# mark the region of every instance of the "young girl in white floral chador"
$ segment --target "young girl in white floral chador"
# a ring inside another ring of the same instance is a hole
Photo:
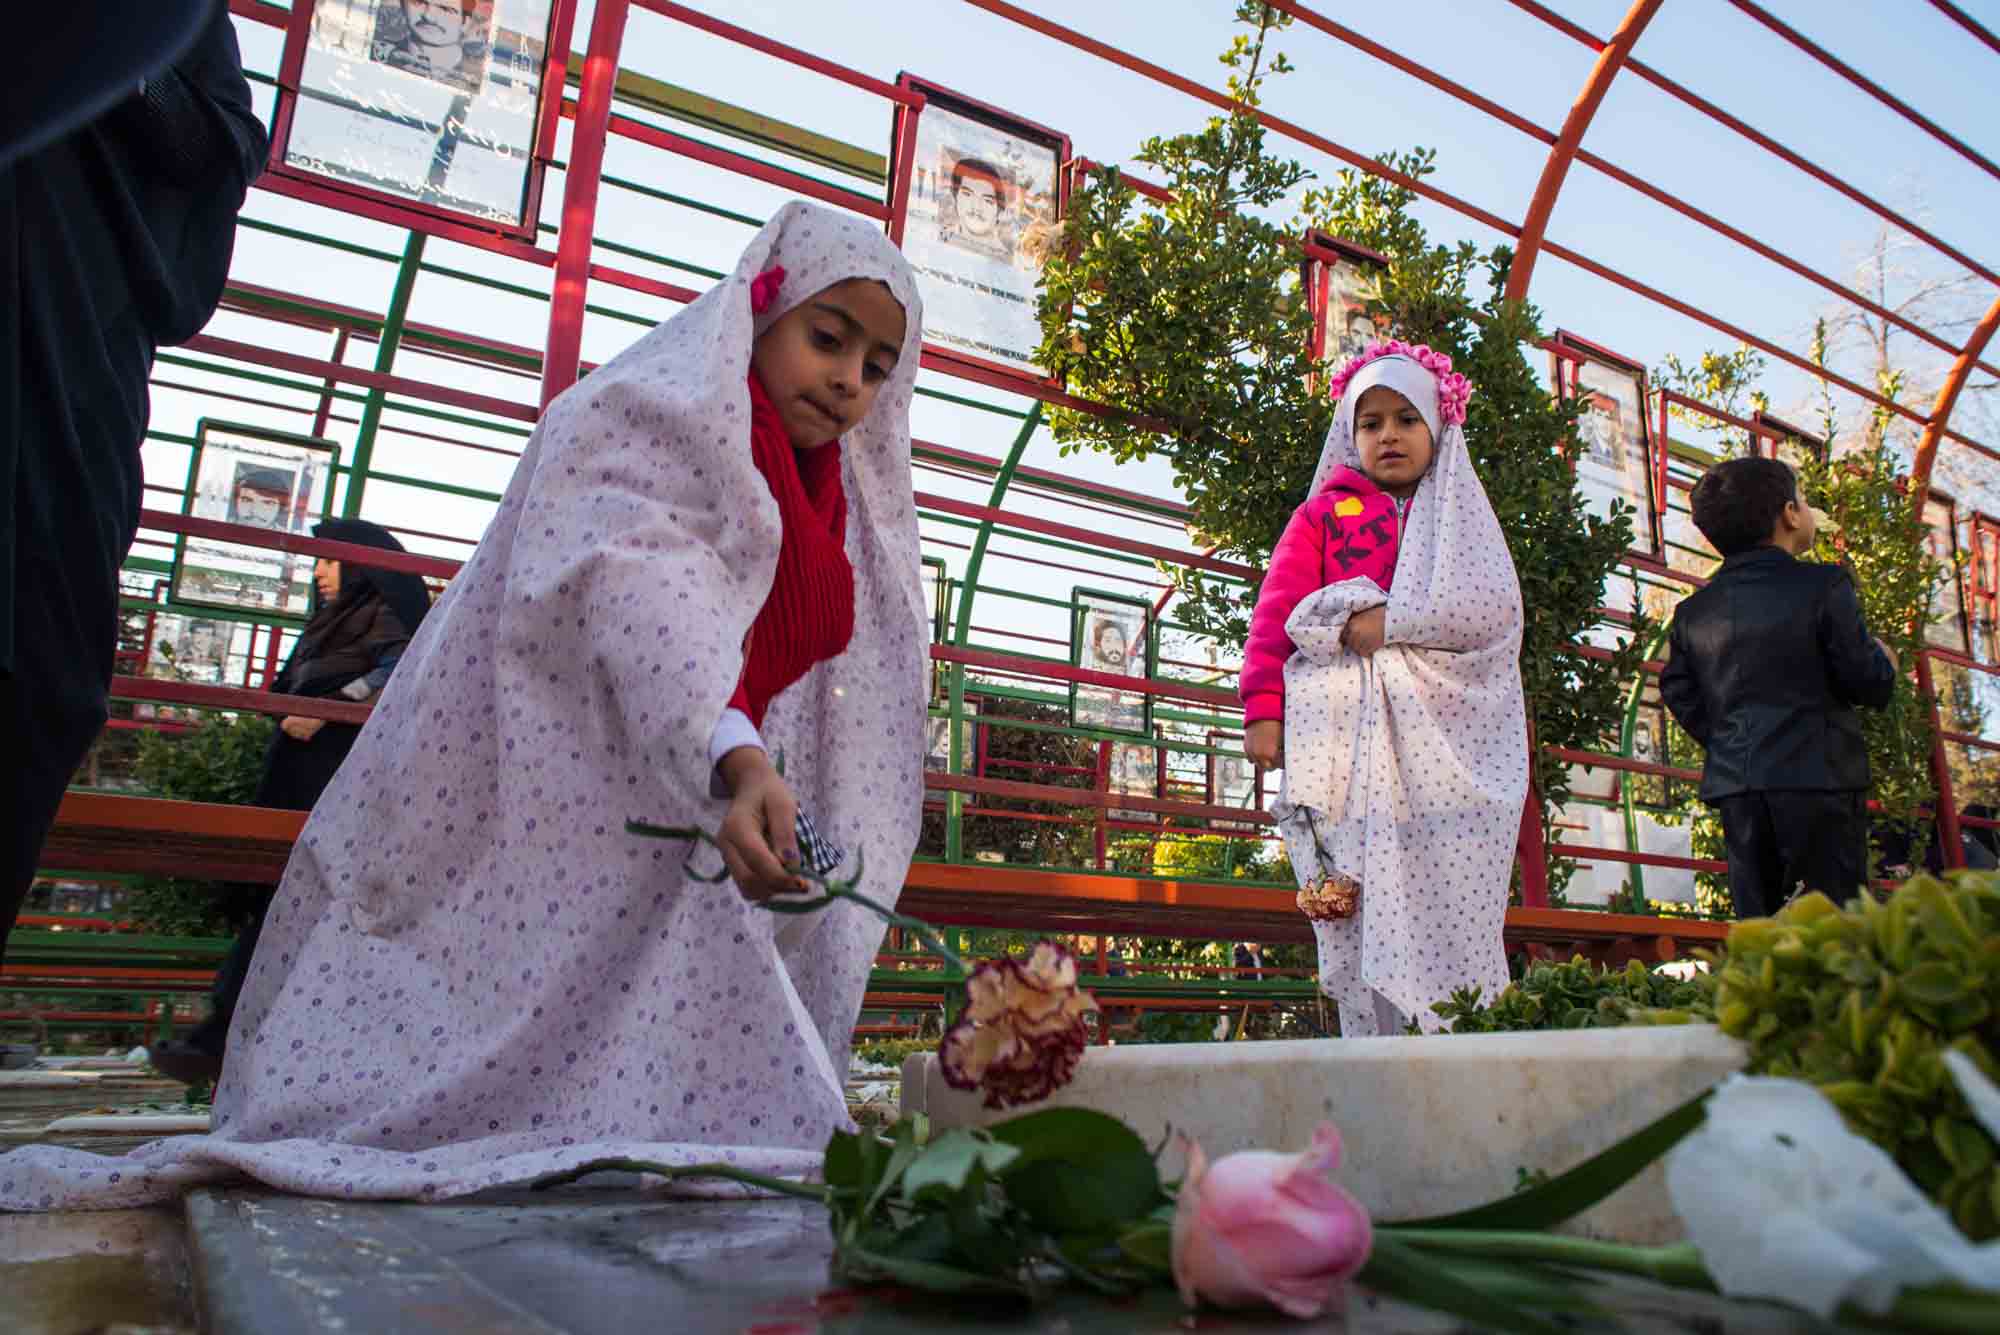
[[[1317,939],[1322,990],[1338,1002],[1343,1035],[1362,1036],[1440,1026],[1430,1007],[1461,987],[1478,985],[1491,1000],[1508,982],[1502,940],[1509,875],[1527,781],[1525,713],[1518,663],[1523,614],[1516,574],[1496,517],[1471,464],[1462,429],[1471,386],[1442,353],[1393,341],[1378,344],[1349,364],[1329,387],[1338,404],[1309,496],[1288,524],[1259,593],[1242,677],[1248,754],[1285,772],[1274,808]]]

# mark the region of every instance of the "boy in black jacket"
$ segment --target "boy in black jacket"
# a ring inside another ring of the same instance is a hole
[[[1894,654],[1865,627],[1850,574],[1840,567],[1799,561],[1815,537],[1815,517],[1800,500],[1793,470],[1775,459],[1741,458],[1720,463],[1703,477],[1690,495],[1694,523],[1726,560],[1710,582],[1680,603],[1671,624],[1669,657],[1660,682],[1663,701],[1679,723],[1707,752],[1700,797],[1721,812],[1732,896],[1738,917],[1767,916],[1803,887],[1843,901],[1863,889],[1867,878],[1865,801],[1871,777],[1857,707],[1882,708],[1891,697],[1898,667]]]

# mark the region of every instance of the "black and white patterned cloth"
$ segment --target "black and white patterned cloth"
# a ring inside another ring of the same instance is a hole
[[[820,876],[828,876],[842,865],[845,858],[845,851],[821,834],[802,807],[797,813],[796,834],[801,862],[806,869]]]

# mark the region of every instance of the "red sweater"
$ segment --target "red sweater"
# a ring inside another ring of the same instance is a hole
[[[842,653],[851,638],[854,618],[854,576],[844,550],[846,505],[841,476],[841,446],[837,440],[808,450],[795,450],[767,393],[753,371],[749,379],[752,455],[778,504],[783,533],[773,585],[745,641],[745,670],[730,703],[760,728],[770,701],[818,663]]]

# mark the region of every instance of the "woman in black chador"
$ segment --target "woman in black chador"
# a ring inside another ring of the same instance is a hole
[[[429,593],[420,576],[321,558],[316,564],[313,613],[271,688],[281,694],[364,702],[379,694],[429,608]],[[358,725],[287,715],[269,746],[262,781],[251,801],[255,805],[296,810],[311,810],[361,733]],[[187,1081],[215,1079],[220,1073],[230,1023],[273,893],[272,886],[244,887],[253,897],[253,913],[216,978],[211,1015],[184,1040],[166,1042],[151,1050],[152,1064],[170,1077]],[[338,518],[315,526],[316,537],[400,552],[405,549],[387,530],[366,521]]]

